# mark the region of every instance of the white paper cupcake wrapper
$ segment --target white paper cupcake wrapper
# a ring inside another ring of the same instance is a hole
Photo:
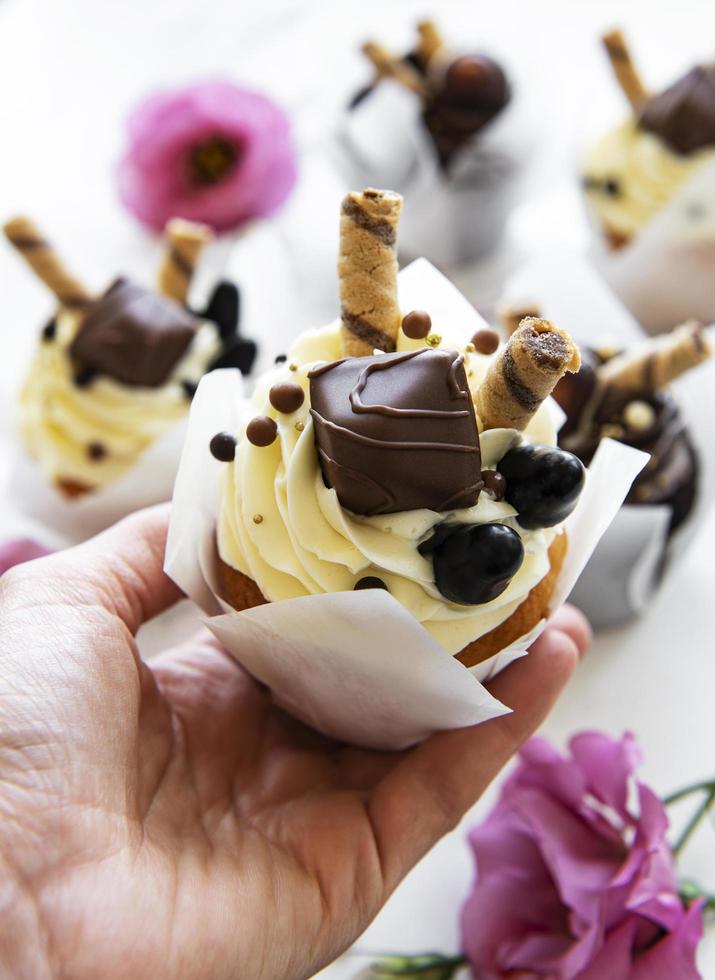
[[[670,508],[666,506],[623,506],[604,535],[573,591],[571,598],[586,614],[596,628],[618,625],[645,611],[662,581],[661,572],[667,575],[675,571],[715,494],[715,421],[712,410],[712,392],[715,387],[715,363],[715,359],[686,374],[673,385],[674,394],[694,443],[701,465],[698,498],[690,516],[667,542]],[[508,303],[536,302],[545,316],[565,327],[579,343],[595,345],[613,343],[629,346],[644,340],[638,324],[584,259],[571,253],[553,252],[532,261],[507,283],[504,296]]]
[[[715,232],[715,162],[706,165],[689,179],[668,204],[646,225],[629,245],[617,251],[608,250],[599,229],[595,229],[595,239],[592,251],[593,261],[616,292],[646,330],[651,333],[663,332],[691,317],[710,323],[715,321]]]
[[[392,596],[381,590],[315,595],[266,604],[244,612],[231,611],[218,599],[215,571],[215,526],[221,463],[211,457],[207,445],[217,430],[235,431],[247,411],[238,372],[220,371],[203,378],[192,407],[188,434],[177,478],[165,565],[167,572],[208,617],[207,625],[242,665],[270,688],[277,703],[298,718],[331,737],[376,749],[401,749],[441,730],[476,724],[508,711],[480,683],[524,653],[543,628],[543,623],[522,639],[471,671],[450,656]],[[597,542],[612,519],[647,456],[612,442],[604,442],[593,464],[578,506],[567,522],[569,550],[552,599],[554,610],[566,598]],[[464,329],[466,339],[483,321],[451,284],[423,261],[401,275],[402,306],[439,312]]]

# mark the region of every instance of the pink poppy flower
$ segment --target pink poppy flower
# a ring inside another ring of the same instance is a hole
[[[251,218],[271,214],[285,201],[296,181],[296,159],[287,115],[267,97],[228,82],[202,82],[147,98],[127,119],[128,147],[117,171],[121,201],[142,222],[157,231],[163,230],[168,220],[174,216],[205,223],[220,232],[234,228]]]
[[[698,980],[694,951],[703,933],[702,904],[699,900],[686,907],[679,896],[672,853],[666,840],[668,822],[664,806],[648,787],[632,778],[641,756],[630,734],[617,741],[599,733],[584,733],[570,740],[570,755],[565,759],[543,739],[533,739],[522,750],[517,768],[504,786],[500,800],[485,822],[469,835],[478,866],[476,884],[461,913],[462,947],[479,979],[576,980]]]

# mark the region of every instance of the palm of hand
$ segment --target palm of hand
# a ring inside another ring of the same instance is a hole
[[[206,636],[143,665],[132,636],[141,621],[176,599],[175,589],[159,573],[165,521],[155,513],[135,518],[131,534],[121,528],[80,549],[17,570],[2,581],[0,655],[6,687],[0,710],[0,807],[0,872],[12,886],[12,913],[0,927],[0,951],[16,977],[101,977],[301,980],[332,959],[362,931],[411,864],[456,821],[547,708],[574,662],[576,646],[563,632],[557,657],[552,636],[550,673],[538,698],[528,675],[495,694],[511,700],[530,688],[532,705],[521,714],[475,729],[437,736],[413,751],[397,754],[363,751],[332,743],[274,709],[267,693]]]

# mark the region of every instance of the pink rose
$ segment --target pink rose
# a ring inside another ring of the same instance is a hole
[[[668,820],[662,803],[648,787],[632,779],[641,757],[631,734],[618,741],[597,733],[583,733],[570,740],[570,757],[564,759],[543,739],[533,739],[523,749],[516,769],[504,786],[500,800],[485,822],[469,835],[477,863],[477,882],[461,913],[462,947],[480,980],[509,977],[520,980],[698,980],[694,951],[702,935],[702,902],[696,901],[686,908],[679,897],[673,858],[666,839]]]
[[[19,538],[0,543],[0,576],[14,566],[49,554],[50,550],[32,539],[26,538]]]
[[[231,229],[254,217],[271,214],[286,200],[296,180],[296,163],[289,122],[284,112],[265,96],[224,81],[200,83],[150,97],[133,111],[127,122],[129,145],[117,171],[121,201],[141,222],[160,232],[172,216],[205,223],[220,231]]]

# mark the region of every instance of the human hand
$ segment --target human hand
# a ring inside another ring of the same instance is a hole
[[[131,517],[83,546],[12,569],[0,581],[0,973],[17,979],[130,980],[303,980],[333,959],[363,931],[407,871],[459,819],[548,712],[589,642],[589,630],[575,610],[560,611],[529,654],[499,675],[488,688],[515,712],[473,728],[441,733],[402,754],[369,751],[331,742],[274,708],[268,695],[207,633],[144,664],[133,639],[141,623],[175,603],[181,593],[161,571],[168,511],[157,507]]]

